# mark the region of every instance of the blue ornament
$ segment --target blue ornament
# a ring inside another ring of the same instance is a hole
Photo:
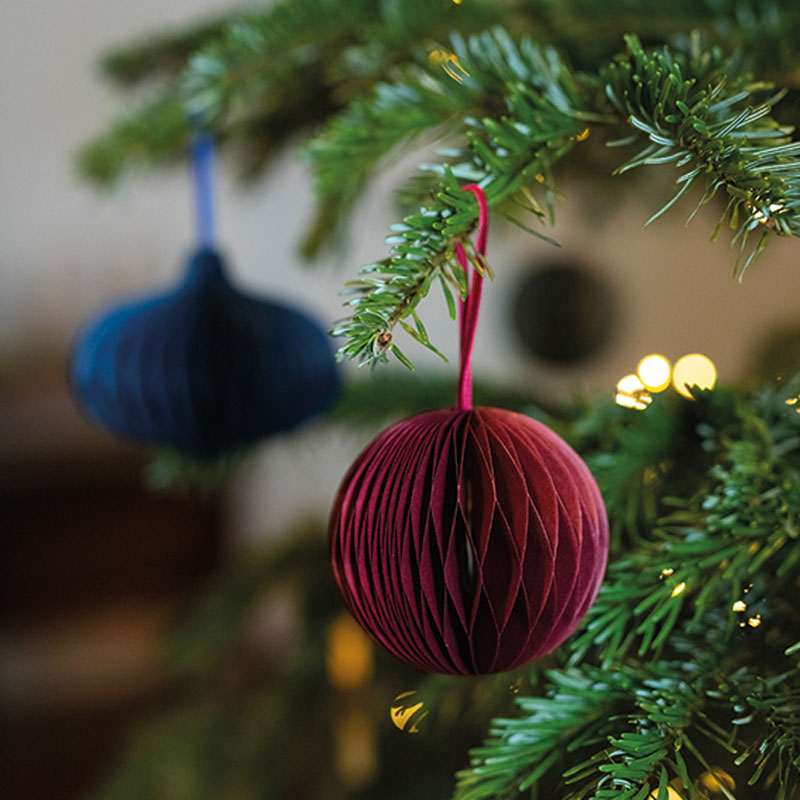
[[[212,247],[202,246],[190,258],[185,279],[172,290],[123,304],[104,312],[84,328],[74,347],[71,368],[72,385],[89,417],[115,432],[179,450],[197,457],[213,457],[291,428],[326,409],[337,392],[338,378],[331,343],[327,336],[305,313],[238,291],[227,279],[221,258]]]

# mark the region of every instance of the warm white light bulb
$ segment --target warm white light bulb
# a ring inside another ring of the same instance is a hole
[[[617,383],[615,397],[615,402],[624,407],[642,410],[646,408],[652,401],[652,399],[640,378],[636,374],[631,374],[624,377]]]
[[[693,399],[688,387],[697,386],[702,389],[711,389],[716,383],[716,369],[712,361],[702,354],[694,353],[684,356],[675,363],[672,376],[673,385],[677,391],[686,397]]]
[[[637,367],[637,374],[646,388],[652,392],[661,392],[669,386],[672,373],[670,362],[663,356],[659,354],[651,354],[643,358],[639,363]]]
[[[735,789],[736,785],[734,778],[722,768],[718,767],[714,767],[709,771],[703,772],[699,777],[699,781],[702,786],[715,794],[721,793],[725,790],[731,791]]]
[[[667,793],[668,800],[683,800],[683,796],[676,791],[672,786],[668,786],[667,789],[668,795]],[[659,790],[655,788],[648,796],[648,800],[656,800],[659,796]]]

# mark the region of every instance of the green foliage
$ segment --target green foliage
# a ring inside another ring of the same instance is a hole
[[[751,394],[724,388],[698,393],[694,401],[660,396],[642,413],[597,402],[550,410],[546,420],[569,439],[594,468],[612,520],[626,517],[631,507],[639,510],[612,540],[608,572],[600,594],[578,632],[550,657],[513,673],[472,679],[422,675],[377,651],[375,676],[358,691],[332,687],[326,669],[328,628],[341,611],[332,583],[323,529],[317,523],[297,530],[278,545],[232,560],[195,601],[168,641],[164,657],[174,689],[168,709],[143,727],[95,800],[195,800],[206,797],[330,797],[354,800],[445,797],[452,774],[457,771],[457,800],[530,797],[552,800],[646,800],[675,787],[686,800],[717,800],[703,781],[722,770],[736,780],[735,800],[794,800],[800,787],[800,622],[795,600],[800,563],[800,417],[786,401],[800,393],[800,379]],[[449,400],[452,388],[443,381],[384,376],[349,388],[349,398],[332,418],[340,425],[383,422],[373,410],[388,400],[392,417],[412,413]],[[346,708],[355,702],[375,722],[381,767],[367,787],[353,788],[337,772],[333,732]],[[253,643],[254,626],[272,602],[288,603],[292,633],[278,654]],[[394,729],[387,713],[396,696],[410,690],[420,733],[410,736]],[[499,402],[545,417],[532,399],[498,387],[476,388],[478,402]],[[464,770],[463,753],[472,745],[470,767]]]
[[[689,30],[701,30],[711,45],[722,44],[728,53],[737,55],[735,74],[748,70],[788,87],[796,87],[800,22],[788,3],[777,0],[682,0],[656,6],[641,0],[561,0],[507,0],[501,3],[476,0],[459,4],[421,0],[393,0],[379,3],[362,0],[289,0],[261,8],[250,8],[171,32],[155,34],[113,50],[102,59],[104,74],[121,86],[153,82],[169,96],[210,108],[247,99],[248,116],[220,117],[216,122],[218,137],[239,152],[244,169],[262,170],[268,153],[294,131],[322,122],[350,101],[366,95],[376,83],[390,78],[394,67],[411,64],[420,50],[445,40],[453,30],[465,35],[500,22],[541,42],[557,43],[577,69],[593,72],[618,51],[623,34],[637,30],[648,43],[667,42],[678,46]],[[116,169],[91,169],[92,162],[83,164],[87,174],[99,183],[111,182],[130,165],[163,163],[175,154],[161,149],[150,151],[146,136],[126,150],[122,142],[114,143],[118,122],[95,143],[124,154]],[[141,131],[146,131],[154,107],[148,102],[133,115],[141,120]],[[306,100],[317,100],[305,109],[293,101],[293,91]]]
[[[423,373],[411,376],[406,373],[395,374],[378,374],[347,382],[336,404],[326,418],[327,422],[357,427],[389,423],[408,415],[453,405],[454,377]],[[495,406],[527,414],[540,420],[557,410],[550,408],[546,412],[540,403],[527,392],[511,387],[479,381],[473,386],[473,397],[475,405]]]
[[[664,398],[648,409],[648,413],[632,421],[628,412],[611,401],[596,404],[581,421],[580,436],[572,443],[583,452],[591,452],[586,462],[601,486],[605,502],[616,510],[610,521],[610,535],[614,547],[619,548],[624,544],[640,544],[641,531],[651,531],[658,515],[658,501],[666,478],[674,482],[680,471],[679,459],[691,434],[692,408],[676,397]]]
[[[436,127],[450,122],[443,133],[456,131],[466,123],[474,137],[481,125],[475,120],[484,119],[493,127],[489,132],[519,149],[519,136],[513,128],[504,132],[494,121],[501,118],[509,106],[521,101],[513,96],[522,84],[549,90],[551,103],[569,113],[576,88],[574,84],[559,86],[558,82],[567,76],[553,51],[526,47],[520,50],[503,29],[497,28],[491,32],[465,40],[459,33],[451,37],[450,47],[417,52],[418,65],[393,75],[394,83],[380,83],[371,95],[357,100],[335,117],[327,128],[307,145],[306,153],[314,168],[319,206],[317,221],[311,232],[312,242],[329,234],[332,226],[346,213],[359,194],[370,172],[397,145],[425,131],[440,138],[443,132]],[[453,171],[459,177],[474,179],[487,174],[469,163]],[[442,168],[434,166],[430,170],[441,175]],[[467,156],[458,150],[453,157]],[[429,38],[428,50],[435,46]]]
[[[800,200],[800,142],[791,142],[791,129],[781,126],[768,116],[775,99],[757,106],[743,106],[763,84],[749,84],[740,78],[728,78],[721,68],[719,51],[706,52],[696,40],[689,62],[666,51],[646,54],[636,37],[627,37],[629,57],[617,61],[601,73],[609,98],[635,129],[645,134],[650,143],[618,170],[622,172],[637,166],[672,163],[691,167],[677,179],[680,188],[675,197],[648,221],[652,222],[698,182],[705,183],[699,206],[709,202],[721,188],[730,196],[726,214],[743,251],[749,233],[761,227],[760,240],[742,268],[742,272],[766,245],[769,229],[781,235],[797,235],[800,230],[798,211]]]
[[[120,87],[134,86],[147,81],[159,80],[166,81],[173,79],[185,69],[189,56],[209,41],[219,37],[227,24],[231,21],[231,14],[201,22],[192,25],[186,29],[174,32],[160,32],[143,40],[124,45],[120,48],[105,55],[101,60],[101,68],[104,75]]]
[[[457,799],[666,800],[669,786],[688,799],[713,797],[702,779],[723,769],[736,780],[735,796],[723,781],[715,797],[795,799],[800,792],[800,623],[795,601],[800,559],[800,416],[785,402],[797,396],[800,384],[790,382],[752,396],[726,389],[655,403],[642,414],[599,402],[573,409],[548,409],[548,419],[590,462],[606,499],[612,530],[609,570],[601,593],[576,635],[541,664],[511,675],[469,681],[421,676],[378,654],[375,679],[355,697],[331,687],[325,668],[327,629],[338,612],[321,525],[302,531],[274,550],[235,563],[209,587],[171,639],[166,654],[174,689],[168,714],[146,725],[97,800],[293,797],[356,798],[442,797],[458,767]],[[641,167],[678,168],[678,192],[652,219],[695,190],[700,205],[724,198],[722,219],[740,251],[740,274],[772,236],[800,234],[800,144],[790,138],[799,105],[782,102],[764,80],[796,93],[800,12],[780,0],[679,0],[655,5],[637,0],[466,0],[461,4],[423,0],[287,0],[133,46],[106,63],[120,83],[149,83],[153,95],[82,152],[81,169],[106,186],[134,165],[163,163],[185,155],[191,114],[210,126],[247,176],[258,174],[278,147],[299,133],[322,126],[304,151],[316,174],[319,208],[305,247],[313,254],[338,230],[372,174],[403,145],[442,139],[443,147],[408,194],[424,198],[390,232],[391,253],[349,285],[351,316],[337,325],[342,355],[368,365],[395,357],[411,366],[395,341],[397,325],[435,353],[418,307],[436,283],[452,317],[467,280],[452,251],[462,241],[477,269],[492,274],[467,243],[477,219],[476,202],[460,188],[478,181],[496,213],[549,241],[541,223],[552,223],[561,167],[610,172],[605,146],[632,147],[618,173]],[[453,387],[427,383],[425,392],[389,379],[351,388],[331,419],[356,425],[449,403]],[[353,789],[336,774],[334,732],[346,704],[353,702],[377,720],[382,768],[369,786]],[[294,635],[282,658],[270,659],[252,645],[252,625],[262,607],[284,592],[292,600]],[[424,702],[432,734],[399,739],[386,714],[393,697],[411,687]],[[499,389],[476,390],[476,400],[546,416],[533,400]],[[186,469],[165,457],[155,477],[167,481]],[[492,715],[489,733],[464,770],[463,751],[484,732]]]
[[[304,248],[307,255],[313,255],[332,234],[358,198],[372,169],[401,142],[407,142],[421,132],[458,120],[472,105],[474,92],[465,86],[452,87],[441,80],[440,75],[429,71],[415,70],[408,73],[396,84],[381,83],[377,86],[373,98],[356,100],[341,114],[335,117],[327,133],[314,138],[306,148],[306,156],[314,165],[318,206],[315,220],[307,233]]]
[[[145,108],[119,118],[107,134],[84,146],[77,155],[78,169],[101,186],[110,187],[116,182],[124,170],[134,163],[140,166],[148,167],[181,158],[187,152],[190,136],[190,128],[187,116],[179,97],[170,92],[152,101]]]
[[[553,767],[573,763],[564,773],[564,781],[557,796],[569,800],[591,797],[604,800],[642,800],[675,777],[689,785],[687,765],[681,750],[693,748],[686,732],[699,712],[698,685],[709,676],[682,671],[681,664],[657,662],[651,665],[610,672],[589,667],[549,673],[550,686],[545,697],[520,698],[518,705],[526,717],[496,720],[492,736],[483,748],[474,749],[472,758],[480,760],[480,765],[460,774],[456,797],[471,800],[492,796],[519,796],[541,781]],[[514,794],[508,793],[510,775],[514,781]],[[579,754],[592,754],[575,764]]]
[[[717,390],[698,397],[694,443],[683,437],[681,466],[665,469],[659,479],[659,519],[633,549],[614,551],[600,596],[567,647],[569,668],[549,672],[545,698],[519,699],[520,718],[497,721],[483,747],[473,750],[471,768],[459,774],[458,800],[519,796],[539,781],[548,789],[545,795],[559,800],[645,798],[677,778],[689,798],[700,797],[699,775],[713,768],[705,751],[727,752],[731,767],[753,762],[753,769],[740,779],[787,800],[798,790],[799,742],[797,727],[800,670],[788,655],[796,638],[796,611],[785,601],[795,589],[800,559],[800,420],[784,403],[797,386],[764,392],[751,403]],[[670,496],[676,479],[683,484],[690,451],[695,492],[680,499]],[[660,461],[660,426],[651,427],[649,453]],[[606,497],[612,520],[619,509],[613,495]],[[648,424],[635,422],[643,442]]]
[[[639,0],[565,0],[557,3],[550,0],[473,0],[460,4],[422,0],[347,0],[286,0],[263,7],[250,8],[122,45],[102,58],[103,73],[120,86],[149,86],[153,94],[133,111],[127,110],[79,154],[80,170],[99,185],[111,185],[130,167],[162,165],[181,157],[187,141],[183,127],[165,126],[164,107],[169,106],[174,117],[199,112],[211,120],[220,145],[236,156],[242,174],[250,179],[263,170],[277,149],[299,132],[312,130],[354,101],[367,98],[374,87],[420,63],[454,31],[464,36],[499,22],[537,42],[555,44],[577,70],[592,75],[618,51],[624,34],[635,29],[648,44],[667,42],[679,50],[689,50],[688,31],[700,30],[709,49],[717,45],[734,58],[730,73],[736,75],[747,71],[796,89],[800,20],[789,4],[776,0],[682,0],[658,6]],[[307,252],[315,252],[336,229],[343,210],[324,198],[306,242]],[[371,162],[386,150],[367,136],[365,158]],[[795,105],[786,103],[783,115],[795,123]],[[364,163],[355,165],[357,177],[365,175]],[[358,191],[357,180],[348,178],[348,188]],[[349,205],[353,198],[343,190],[343,200]],[[409,133],[418,134],[421,128],[412,124]]]
[[[296,530],[278,545],[232,560],[187,610],[168,641],[164,657],[172,685],[165,707],[135,731],[127,748],[101,786],[90,796],[95,800],[177,800],[287,798],[398,800],[409,795],[429,800],[445,795],[470,741],[475,741],[494,713],[512,711],[514,692],[531,690],[523,670],[484,680],[422,675],[385,654],[375,652],[375,673],[365,684],[350,688],[333,685],[327,667],[330,625],[343,611],[334,587],[323,526],[316,523]],[[368,738],[347,747],[374,746],[380,755],[369,785],[351,784],[338,766],[337,738],[351,711],[368,721]],[[420,735],[404,734],[392,724],[389,712],[397,695],[413,689],[415,703],[425,704]],[[274,611],[278,602],[291,628],[280,647],[259,645],[258,621]],[[447,738],[448,748],[431,747],[431,736]]]
[[[466,75],[464,82],[474,83],[495,94],[501,85],[507,92],[503,97],[507,112],[500,119],[467,117],[467,148],[450,153],[450,162],[425,167],[440,176],[441,183],[430,203],[395,226],[388,242],[392,247],[392,258],[362,269],[363,278],[347,285],[355,297],[349,301],[353,316],[335,328],[332,334],[349,339],[339,352],[364,364],[387,360],[389,351],[410,366],[392,338],[394,326],[411,316],[414,326],[403,326],[418,342],[436,352],[414,310],[435,282],[439,283],[454,317],[453,294],[464,296],[467,277],[454,256],[453,245],[457,238],[469,246],[467,236],[477,220],[477,206],[473,198],[460,192],[462,183],[479,182],[492,206],[513,196],[521,209],[541,219],[547,215],[541,204],[552,206],[552,166],[581,139],[586,127],[578,86],[556,52],[525,41],[518,47],[504,30],[498,28],[467,41],[453,38],[454,53]],[[543,186],[544,198],[540,204],[528,184]],[[482,271],[485,267],[473,252],[472,260]],[[429,91],[437,95],[443,90],[435,84]],[[449,75],[439,80],[453,81]],[[380,112],[380,103],[372,109]]]
[[[611,145],[630,145],[646,137],[646,147],[619,168],[620,173],[638,166],[672,164],[689,169],[678,177],[679,191],[650,221],[661,215],[697,183],[704,183],[698,208],[722,190],[729,196],[725,215],[743,251],[749,234],[760,228],[758,243],[740,268],[742,272],[765,247],[770,233],[794,236],[800,232],[800,142],[791,142],[788,130],[769,117],[773,100],[755,107],[748,105],[763,85],[725,77],[726,64],[717,50],[707,52],[696,37],[687,55],[663,48],[647,53],[636,37],[627,37],[628,51],[593,77],[574,74],[553,48],[540,47],[527,37],[516,44],[505,30],[497,28],[466,40],[453,36],[453,55],[464,77],[445,71],[438,81],[429,76],[412,84],[410,97],[405,83],[381,87],[369,103],[361,100],[354,111],[343,113],[307,151],[318,157],[322,203],[338,201],[344,169],[354,175],[355,184],[343,190],[351,197],[376,154],[351,146],[374,130],[410,132],[395,122],[409,103],[450,113],[440,96],[481,109],[502,98],[504,111],[464,117],[466,147],[443,151],[444,162],[422,167],[440,178],[424,207],[392,227],[390,258],[362,269],[365,277],[348,285],[352,315],[334,328],[334,335],[346,338],[339,355],[367,364],[386,360],[390,351],[409,367],[411,362],[398,348],[393,331],[398,324],[424,346],[435,351],[415,310],[434,282],[440,282],[452,316],[452,294],[464,292],[465,278],[453,255],[453,247],[474,225],[478,214],[473,200],[460,194],[461,185],[475,181],[485,190],[490,207],[509,200],[541,221],[554,218],[554,165],[594,131],[618,132],[621,113],[635,134],[608,140]],[[424,113],[412,126],[443,120]],[[534,235],[548,238],[525,223],[509,217]],[[353,164],[363,151],[362,171]],[[396,140],[389,136],[378,149]]]
[[[153,95],[133,111],[122,116],[107,131],[84,146],[77,157],[81,172],[98,185],[112,186],[128,168],[173,162],[186,152],[186,132],[165,125],[165,108],[173,117],[200,118],[213,129],[221,146],[237,158],[240,173],[250,180],[262,171],[279,148],[300,132],[310,130],[382,80],[387,79],[396,65],[408,62],[421,42],[445,37],[456,23],[469,32],[501,19],[503,3],[473,0],[462,9],[451,3],[431,3],[426,0],[347,0],[285,0],[264,7],[240,12],[226,19],[131,44],[104,57],[105,72],[121,83],[150,83]]]
[[[239,468],[252,452],[252,447],[247,447],[210,459],[200,459],[175,450],[157,447],[144,475],[144,481],[149,490],[156,491],[184,492],[199,497],[212,498],[227,488]]]
[[[291,538],[263,552],[255,553],[229,564],[217,574],[201,594],[193,599],[191,612],[175,630],[165,649],[165,663],[175,676],[185,675],[197,680],[208,680],[221,672],[236,655],[236,649],[265,598],[287,586],[301,584],[308,575],[328,566],[319,546],[320,537],[318,526],[309,524],[296,530]]]

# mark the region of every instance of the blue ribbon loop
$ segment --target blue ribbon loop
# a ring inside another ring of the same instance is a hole
[[[192,144],[192,168],[194,180],[195,198],[195,215],[196,233],[198,248],[206,248],[213,249],[215,244],[214,221],[213,184],[213,167],[214,145],[212,134],[199,132],[194,137]]]

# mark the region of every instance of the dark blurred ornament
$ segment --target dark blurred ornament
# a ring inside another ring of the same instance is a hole
[[[102,313],[79,334],[72,356],[71,377],[75,392],[90,417],[115,432],[177,449],[197,457],[214,457],[289,428],[326,409],[339,387],[330,339],[308,316],[294,309],[241,292],[228,281],[221,257],[209,244],[212,226],[207,173],[208,152],[199,152],[204,161],[198,171],[198,238],[202,244],[189,259],[184,279],[171,290],[118,305]]]
[[[607,560],[608,527],[605,509],[595,481],[578,455],[549,428],[530,418],[498,408],[472,408],[470,362],[481,291],[481,277],[475,272],[469,297],[461,306],[461,366],[456,408],[429,412],[393,425],[374,440],[356,460],[341,485],[332,512],[329,537],[334,575],[347,607],[373,639],[403,661],[422,669],[449,674],[484,674],[512,669],[552,651],[574,631],[598,592]],[[485,253],[487,208],[481,190],[469,185],[481,204],[481,227],[476,250]],[[456,245],[457,257],[466,271],[467,260],[461,245]]]
[[[608,283],[588,270],[575,266],[555,263],[536,270],[525,276],[514,293],[513,310],[514,327],[522,343],[531,355],[554,364],[572,364],[589,358],[599,353],[607,343],[614,330],[616,314],[614,294]]]

